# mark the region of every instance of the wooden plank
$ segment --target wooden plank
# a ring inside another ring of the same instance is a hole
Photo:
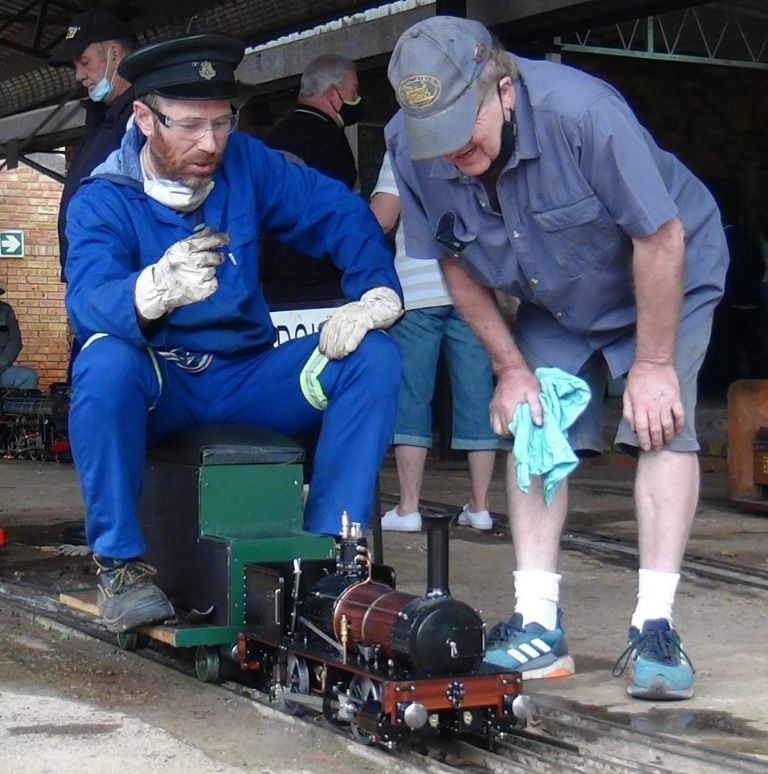
[[[80,611],[96,616],[98,615],[96,600],[96,590],[91,591],[75,592],[62,592],[59,596],[59,600],[62,604]]]
[[[62,604],[85,613],[98,617],[98,611],[96,603],[96,590],[90,591],[64,593],[59,594],[59,600]],[[138,628],[137,631],[165,644],[176,647],[176,628],[169,626],[144,626]]]

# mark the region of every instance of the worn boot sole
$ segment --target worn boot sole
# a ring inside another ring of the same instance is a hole
[[[156,593],[142,597],[136,597],[128,605],[126,599],[118,600],[122,610],[110,610],[111,606],[118,607],[118,605],[109,605],[116,600],[105,600],[100,592],[98,602],[99,614],[108,629],[114,632],[119,633],[147,625],[159,623],[175,618],[174,608],[158,588]]]

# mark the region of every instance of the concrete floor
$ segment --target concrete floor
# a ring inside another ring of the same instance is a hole
[[[642,702],[627,696],[625,679],[611,678],[611,668],[624,647],[636,591],[636,572],[624,561],[602,560],[571,549],[561,553],[561,599],[568,642],[576,663],[577,675],[563,679],[529,681],[526,691],[557,696],[572,705],[588,706],[600,717],[644,731],[666,733],[723,750],[761,757],[768,764],[768,702],[764,699],[768,688],[768,624],[767,593],[682,575],[675,611],[675,622],[697,671],[694,699],[677,703]],[[469,527],[453,527],[451,543],[451,592],[482,610],[485,620],[492,624],[511,613],[513,559],[511,542],[504,536],[477,533]],[[688,549],[690,554],[768,571],[768,517],[739,513],[728,505],[724,474],[703,474],[702,500]],[[614,537],[635,537],[632,503],[632,471],[607,468],[598,462],[584,462],[573,476],[568,528],[587,530]],[[398,568],[399,583],[416,592],[423,587],[413,580],[424,577],[425,535],[385,533],[385,558]],[[433,464],[427,473],[422,498],[462,505],[468,495],[468,473],[464,470],[445,471],[446,465]],[[498,465],[491,493],[491,510],[505,512],[502,467]],[[396,491],[394,471],[384,471],[382,490]]]
[[[181,770],[186,759],[194,771],[364,771],[369,764],[339,742],[317,740],[316,731],[299,743],[295,723],[254,711],[250,701],[224,712],[216,692],[188,677],[172,674],[100,643],[74,645],[69,637],[32,627],[0,600],[0,740],[5,758],[0,770],[32,772],[77,770],[77,761],[96,763],[78,746],[90,720],[100,728],[97,747],[128,766],[124,771]],[[531,681],[526,690],[559,697],[570,706],[590,706],[599,716],[646,731],[661,732],[724,750],[755,756],[768,763],[768,704],[765,700],[768,670],[766,592],[684,575],[677,598],[676,623],[697,670],[695,698],[671,705],[642,702],[626,697],[624,680],[610,677],[610,669],[623,647],[635,593],[635,573],[626,563],[566,549],[562,555],[564,621],[578,673],[569,679]],[[6,546],[0,549],[0,577],[35,577],[52,586],[61,580],[54,549],[62,523],[79,519],[82,511],[72,466],[4,461],[0,462],[0,526],[6,529]],[[451,589],[454,595],[479,608],[490,625],[511,612],[512,547],[507,537],[454,526],[451,535]],[[723,473],[702,474],[702,502],[689,549],[692,554],[768,570],[768,517],[739,513],[727,503]],[[625,538],[634,536],[630,470],[591,462],[582,464],[573,478],[569,527]],[[401,589],[421,594],[426,580],[426,535],[386,533],[385,561],[395,566]],[[422,497],[459,507],[466,501],[468,476],[465,464],[429,463]],[[77,659],[79,653],[86,666],[65,670],[68,679],[46,679],[39,666],[57,658]],[[500,459],[491,494],[491,509],[504,512],[503,463]],[[393,460],[388,460],[381,473],[382,492],[397,492]],[[126,739],[142,737],[141,765],[126,752]],[[43,766],[45,750],[70,749],[70,758],[50,757]],[[137,683],[146,682],[146,699],[136,699]],[[254,724],[252,734],[242,734],[245,716]],[[72,724],[69,733],[60,725],[63,716]],[[82,583],[92,583],[92,575],[82,574]]]

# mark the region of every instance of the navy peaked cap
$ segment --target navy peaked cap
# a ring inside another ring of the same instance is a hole
[[[87,47],[94,43],[135,37],[129,26],[109,11],[105,9],[96,8],[81,14],[73,18],[67,28],[64,40],[53,50],[49,65],[56,67],[70,64],[72,60],[80,56]]]
[[[152,91],[172,99],[212,100],[233,98],[237,91],[234,72],[243,57],[245,46],[241,40],[221,34],[196,34],[153,42],[133,52],[120,62],[118,69],[119,74],[132,84],[137,98]]]

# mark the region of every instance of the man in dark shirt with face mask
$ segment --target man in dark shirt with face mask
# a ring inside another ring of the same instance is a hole
[[[81,103],[86,111],[85,132],[76,147],[69,167],[61,198],[58,225],[62,278],[68,250],[65,228],[68,204],[82,180],[119,145],[132,111],[133,93],[129,83],[118,74],[118,65],[136,46],[137,42],[127,25],[105,9],[95,9],[75,17],[68,27],[65,39],[54,51],[49,63],[53,66],[69,66],[74,68],[76,80],[88,90],[88,98]]]
[[[357,178],[355,158],[342,128],[358,123],[362,114],[362,101],[358,94],[358,79],[354,62],[344,57],[333,54],[323,54],[310,62],[301,78],[298,107],[271,131],[266,141],[273,148],[289,152],[311,167],[343,183],[352,191]],[[269,237],[265,239],[262,261],[262,280],[265,297],[273,304],[344,299],[340,284],[340,272],[330,259],[319,262]]]

